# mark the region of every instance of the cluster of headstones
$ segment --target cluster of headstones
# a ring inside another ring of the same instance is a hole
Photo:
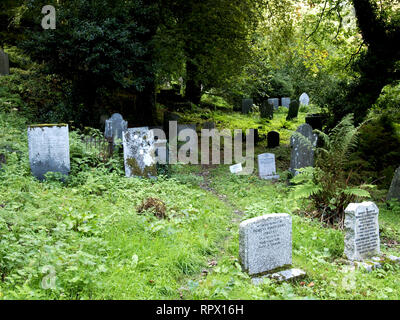
[[[0,51],[0,76],[7,75],[10,73],[9,64],[9,58],[8,54],[1,50]]]
[[[280,105],[289,109],[288,111],[287,120],[291,120],[297,117],[298,115],[300,105],[309,106],[310,99],[307,93],[303,93],[298,100],[301,102],[295,101],[291,101],[291,99],[287,97],[280,98],[270,98],[263,102],[260,107],[260,114],[261,118],[266,119],[272,119],[273,117],[274,110],[278,109]],[[253,99],[242,99],[242,114],[248,114],[251,110],[254,104]]]
[[[284,212],[283,213],[269,214],[244,221],[240,224],[239,239],[239,257],[244,270],[251,276],[254,284],[261,284],[266,277],[282,281],[304,276],[305,272],[299,269],[292,269],[276,272],[274,270],[292,266],[292,217]],[[345,211],[345,227],[344,254],[353,267],[362,267],[369,271],[382,266],[382,262],[389,260],[395,263],[400,263],[400,258],[394,256],[382,257],[380,249],[379,222],[378,223],[379,209],[373,202],[350,203]]]

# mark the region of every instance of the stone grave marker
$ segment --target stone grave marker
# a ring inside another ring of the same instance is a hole
[[[179,137],[179,133],[184,130],[188,129],[193,131],[196,132],[196,124],[178,124],[177,127],[177,137]],[[189,138],[191,137],[187,136],[185,141],[187,142],[191,139]]]
[[[313,134],[311,126],[307,124],[302,124],[297,130],[297,134],[292,135],[290,142],[292,149],[291,153],[290,166],[289,170],[293,175],[297,175],[299,172],[296,170],[298,169],[315,165],[314,164],[314,152],[313,148],[317,145],[318,136],[315,134]],[[301,140],[297,135],[300,134],[307,138],[309,142],[308,144]]]
[[[280,144],[280,136],[279,132],[275,131],[270,131],[269,133],[268,131],[267,138],[268,148],[274,148],[279,146]]]
[[[244,221],[240,224],[239,239],[239,254],[243,269],[247,271],[250,275],[254,275],[261,274],[292,263],[292,219],[289,214],[281,213],[279,214],[270,214],[254,218]]]
[[[250,112],[253,105],[253,99],[242,99],[242,114],[248,114]]]
[[[260,109],[260,117],[264,119],[268,119],[271,120],[273,119],[274,105],[270,103],[267,101],[263,101],[263,102]]]
[[[8,54],[1,50],[0,51],[0,76],[7,75],[9,75],[10,72],[9,67],[9,58]]]
[[[268,99],[268,103],[269,103],[273,105],[275,109],[278,109],[279,105],[279,98],[270,98]]]
[[[299,107],[299,103],[296,101],[292,101],[289,106],[288,114],[286,118],[287,121],[294,119],[298,117]]]
[[[395,171],[387,197],[387,200],[398,199],[400,202],[400,167]]]
[[[209,121],[208,122],[204,122],[202,126],[202,129],[206,129],[208,130],[215,129],[216,127],[215,122]]]
[[[240,163],[238,164],[237,164],[230,166],[230,171],[232,174],[236,174],[241,172],[243,171],[242,164]]]
[[[122,142],[122,135],[125,130],[127,130],[128,122],[123,119],[122,115],[118,113],[114,113],[111,117],[111,118],[105,121],[105,137],[108,139],[113,139],[114,144],[117,139],[121,140]]]
[[[361,203],[350,203],[345,210],[345,244],[344,255],[350,260],[362,261],[362,260],[373,257],[380,254],[379,222],[378,223],[379,210],[375,203],[371,202],[365,202]]]
[[[261,179],[270,180],[275,179],[279,179],[279,175],[276,174],[276,172],[275,155],[270,153],[266,153],[258,155],[258,163],[259,175]]]
[[[146,127],[141,127],[139,128],[130,128],[123,132],[123,138],[124,160],[126,177],[132,177],[136,176],[143,177],[157,177],[157,171],[155,157],[155,144],[153,131]]]
[[[281,105],[284,107],[289,108],[291,101],[291,99],[287,97],[283,97],[281,100]]]
[[[70,168],[69,137],[68,125],[64,124],[58,124],[54,125],[35,125],[29,126],[27,130],[28,136],[29,157],[32,174],[39,180],[44,180],[46,173],[51,172],[60,173],[64,175],[68,175]]]
[[[300,105],[308,106],[310,101],[310,99],[307,93],[302,93],[299,99],[300,103]]]

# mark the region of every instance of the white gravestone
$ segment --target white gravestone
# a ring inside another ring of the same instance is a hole
[[[130,128],[123,132],[123,138],[124,160],[126,177],[157,177],[155,150],[154,132],[147,127],[141,127],[139,128]]]
[[[111,116],[111,118],[105,121],[105,137],[109,139],[113,139],[114,145],[117,138],[118,139],[122,141],[122,136],[123,132],[127,130],[128,123],[124,120],[123,119],[122,115],[118,113],[116,113]]]
[[[271,214],[246,220],[240,224],[239,237],[239,255],[243,268],[251,275],[261,274],[292,263],[292,219],[289,214],[282,213],[278,214]]]
[[[289,108],[291,101],[291,99],[286,97],[284,97],[281,99],[282,103],[281,103],[283,107]]]
[[[230,171],[232,174],[236,174],[241,172],[243,171],[242,164],[240,163],[238,164],[237,164],[230,166]]]
[[[279,98],[270,98],[269,100],[268,98],[268,103],[274,106],[275,109],[278,109],[279,105]]]
[[[270,180],[275,179],[279,179],[279,175],[276,174],[276,172],[275,155],[270,153],[266,153],[258,155],[258,163],[259,175],[261,179],[265,179]]]
[[[33,175],[40,180],[44,180],[46,172],[57,172],[67,176],[71,168],[70,167],[69,138],[68,125],[60,124],[58,125],[36,125],[29,126],[27,131],[28,135],[28,142],[30,166]]]
[[[371,202],[365,202],[361,203],[353,203],[349,204],[345,211],[345,247],[344,252],[346,257],[350,260],[355,260],[360,261],[380,254],[379,222],[378,223],[379,210],[375,203]]]
[[[300,97],[299,99],[300,103],[300,105],[308,106],[310,101],[310,99],[307,93],[303,93]]]

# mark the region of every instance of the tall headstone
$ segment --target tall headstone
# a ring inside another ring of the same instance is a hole
[[[279,175],[276,174],[276,172],[275,155],[270,153],[266,153],[258,155],[258,163],[259,175],[261,179],[271,180],[275,179],[279,179]]]
[[[248,114],[250,112],[253,105],[253,99],[242,99],[242,114]]]
[[[240,224],[239,237],[239,254],[243,269],[247,271],[250,275],[260,274],[281,267],[292,264],[292,219],[289,214],[281,213],[279,214],[270,214],[254,218],[244,221]]]
[[[280,144],[280,136],[279,132],[275,131],[270,131],[269,133],[268,131],[267,138],[268,148],[274,148],[279,146]]]
[[[286,120],[291,120],[295,118],[297,118],[299,110],[299,103],[296,101],[292,101],[289,106],[288,114]]]
[[[125,130],[127,130],[128,123],[123,118],[121,114],[117,113],[116,113],[111,116],[111,118],[105,121],[105,137],[108,139],[113,139],[114,143],[118,139],[122,141],[122,135]]]
[[[155,155],[155,144],[153,131],[146,127],[141,127],[139,128],[130,128],[123,132],[123,138],[124,160],[126,177],[157,177],[157,171]]]
[[[395,171],[387,197],[387,200],[398,199],[400,202],[400,167]]]
[[[69,138],[68,125],[64,124],[59,124],[55,125],[35,125],[29,126],[27,130],[28,136],[29,157],[32,174],[39,180],[44,180],[46,173],[51,172],[60,173],[64,175],[68,175],[70,168]]]
[[[371,202],[365,202],[361,203],[350,203],[345,210],[345,244],[344,255],[350,260],[362,261],[362,260],[376,256],[380,254],[379,222],[378,223],[379,210],[375,203]]]
[[[264,119],[268,119],[271,120],[273,119],[274,105],[270,103],[267,101],[263,101],[263,102],[260,109],[260,117]]]
[[[283,97],[281,100],[281,105],[284,107],[289,108],[291,101],[291,99],[287,97]]]
[[[291,147],[292,147],[290,163],[290,167],[289,171],[294,175],[297,175],[298,173],[297,169],[303,168],[305,167],[314,166],[314,148],[317,144],[318,136],[315,134],[313,134],[311,126],[307,124],[303,124],[297,129],[296,134],[293,134],[290,140]],[[299,137],[300,134],[304,136],[308,141],[308,143]]]
[[[269,98],[268,101],[268,103],[272,104],[274,107],[274,109],[278,109],[279,105],[279,98]]]
[[[302,93],[302,94],[299,99],[300,103],[300,105],[308,106],[310,101],[310,99],[307,93]]]
[[[0,76],[7,75],[9,75],[10,70],[9,69],[9,58],[8,54],[1,50],[0,51]]]

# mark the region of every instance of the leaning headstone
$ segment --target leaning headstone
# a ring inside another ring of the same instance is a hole
[[[387,200],[398,199],[400,202],[400,167],[395,171],[394,176],[387,196]]]
[[[238,164],[237,164],[230,166],[230,172],[233,174],[237,174],[243,171],[242,164],[240,163]]]
[[[281,105],[284,107],[289,108],[291,101],[291,99],[287,97],[283,97],[281,100]]]
[[[379,210],[375,203],[371,202],[365,202],[361,203],[350,203],[345,210],[345,244],[344,255],[350,260],[362,261],[362,260],[373,257],[380,254],[379,222],[378,223]]]
[[[155,158],[155,151],[154,132],[147,127],[141,127],[139,128],[130,128],[123,132],[123,138],[124,160],[126,177],[153,177],[157,176],[157,170]]]
[[[243,269],[247,271],[250,275],[260,274],[281,267],[292,264],[292,219],[289,214],[281,213],[279,214],[271,214],[246,220],[240,224],[239,239],[239,254]]]
[[[269,180],[278,179],[279,179],[279,175],[276,174],[276,172],[275,155],[270,153],[266,153],[258,155],[258,163],[259,175],[261,179]]]
[[[310,101],[310,99],[307,93],[302,93],[302,94],[299,99],[300,103],[300,105],[308,106]]]
[[[105,137],[108,139],[112,139],[114,143],[117,139],[121,141],[122,141],[122,135],[125,130],[127,130],[128,123],[123,118],[121,114],[117,113],[116,113],[111,116],[111,118],[105,121]]]
[[[242,99],[242,114],[248,114],[250,112],[253,105],[253,99]]]
[[[33,175],[40,180],[44,180],[46,173],[51,172],[60,173],[63,175],[68,175],[70,168],[69,137],[68,125],[64,124],[58,124],[56,125],[33,125],[28,127],[28,142],[30,166]]]
[[[280,144],[280,136],[279,132],[275,131],[271,131],[267,134],[267,138],[268,148],[274,148],[279,146]]]
[[[1,50],[0,51],[0,76],[5,75],[9,75],[10,70],[9,69],[9,58],[8,54]]]
[[[260,117],[263,119],[267,119],[271,120],[273,119],[274,105],[270,103],[267,101],[263,101],[262,105],[261,103],[260,113]]]
[[[268,103],[272,104],[276,110],[277,108],[278,110],[279,104],[279,98],[270,98],[269,100],[268,98]]]
[[[299,103],[296,101],[292,101],[289,106],[288,114],[286,120],[289,120],[287,121],[294,119],[298,117],[299,107]]]
[[[290,141],[292,149],[291,153],[290,166],[289,170],[293,175],[297,175],[299,173],[297,169],[314,166],[314,148],[317,144],[318,136],[315,134],[313,134],[311,126],[307,124],[303,124],[297,129],[296,133],[292,135]],[[298,135],[302,135],[308,140],[301,139]]]

